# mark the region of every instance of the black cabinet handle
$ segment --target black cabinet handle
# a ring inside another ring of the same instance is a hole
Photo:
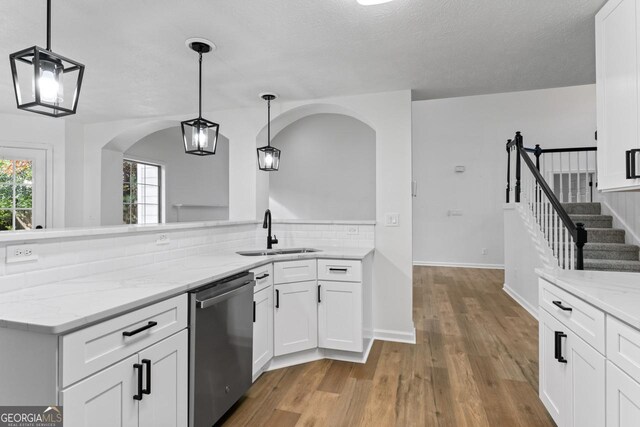
[[[275,307],[277,308],[281,307],[279,305],[279,290],[276,289],[276,303]]]
[[[269,275],[268,273],[263,273],[265,274],[256,277],[255,279],[257,280],[261,280],[270,276]]]
[[[337,272],[346,272],[349,270],[346,268],[329,268],[329,271],[332,272],[336,271]]]
[[[137,363],[136,362],[133,366],[136,371],[137,369],[137,394],[133,395],[133,399],[138,401],[142,400],[143,396],[143,392],[142,387],[143,376],[142,365]]]
[[[143,390],[142,388],[142,394],[151,394],[151,360],[147,359],[142,359],[142,364],[146,366],[146,378],[147,376],[146,386]]]
[[[132,331],[125,331],[123,332],[123,336],[129,337],[137,334],[153,327],[157,325],[157,322],[153,321],[149,321],[148,324]]]
[[[626,178],[631,179],[640,178],[640,176],[636,171],[636,157],[637,153],[640,153],[640,149],[632,149],[625,152],[626,158]]]
[[[321,300],[321,285],[319,284],[317,288],[318,293],[317,297],[318,299],[318,303],[319,303],[323,302]]]
[[[564,311],[568,311],[571,312],[572,310],[572,308],[571,307],[567,307],[563,305],[561,301],[552,301],[553,304]]]
[[[555,359],[560,363],[567,363],[567,359],[565,359],[562,355],[562,338],[566,338],[568,336],[564,333],[559,331],[555,331]]]
[[[256,303],[257,302],[253,301],[253,323],[257,322],[256,321]]]

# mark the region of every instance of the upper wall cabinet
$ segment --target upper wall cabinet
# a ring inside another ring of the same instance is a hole
[[[598,155],[598,185],[600,190],[608,191],[640,189],[640,148],[638,128],[640,123],[638,105],[640,98],[640,81],[639,28],[638,23],[640,0],[609,0],[596,16],[596,53],[597,99]]]

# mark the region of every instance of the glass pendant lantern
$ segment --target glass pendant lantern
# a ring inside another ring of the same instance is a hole
[[[276,95],[272,94],[265,94],[260,97],[267,101],[268,111],[268,130],[267,139],[268,145],[257,149],[258,165],[260,170],[265,171],[278,171],[279,167],[281,150],[271,146],[270,144],[271,140],[270,135],[270,102],[276,98]]]
[[[51,51],[51,0],[47,0],[47,49],[35,46],[10,54],[10,62],[17,105],[17,108],[36,113],[54,117],[60,117],[75,114],[79,97],[85,66],[80,63],[64,57]]]
[[[185,153],[201,156],[214,155],[216,151],[219,129],[219,125],[206,119],[202,118],[202,54],[210,52],[213,46],[203,41],[194,41],[188,44],[190,48],[199,54],[199,113],[198,118],[181,122],[182,133]]]

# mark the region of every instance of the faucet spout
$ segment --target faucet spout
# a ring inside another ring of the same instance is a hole
[[[272,245],[278,243],[278,241],[275,235],[272,236],[271,233],[272,218],[270,208],[265,211],[263,222],[263,229],[268,229],[267,234],[267,249],[272,249]]]

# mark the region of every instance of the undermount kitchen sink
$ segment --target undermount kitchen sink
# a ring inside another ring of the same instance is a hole
[[[260,250],[242,251],[238,251],[237,254],[244,256],[260,256],[275,255],[294,254],[311,253],[315,252],[319,252],[322,250],[311,248],[289,248],[287,249],[266,249]]]

